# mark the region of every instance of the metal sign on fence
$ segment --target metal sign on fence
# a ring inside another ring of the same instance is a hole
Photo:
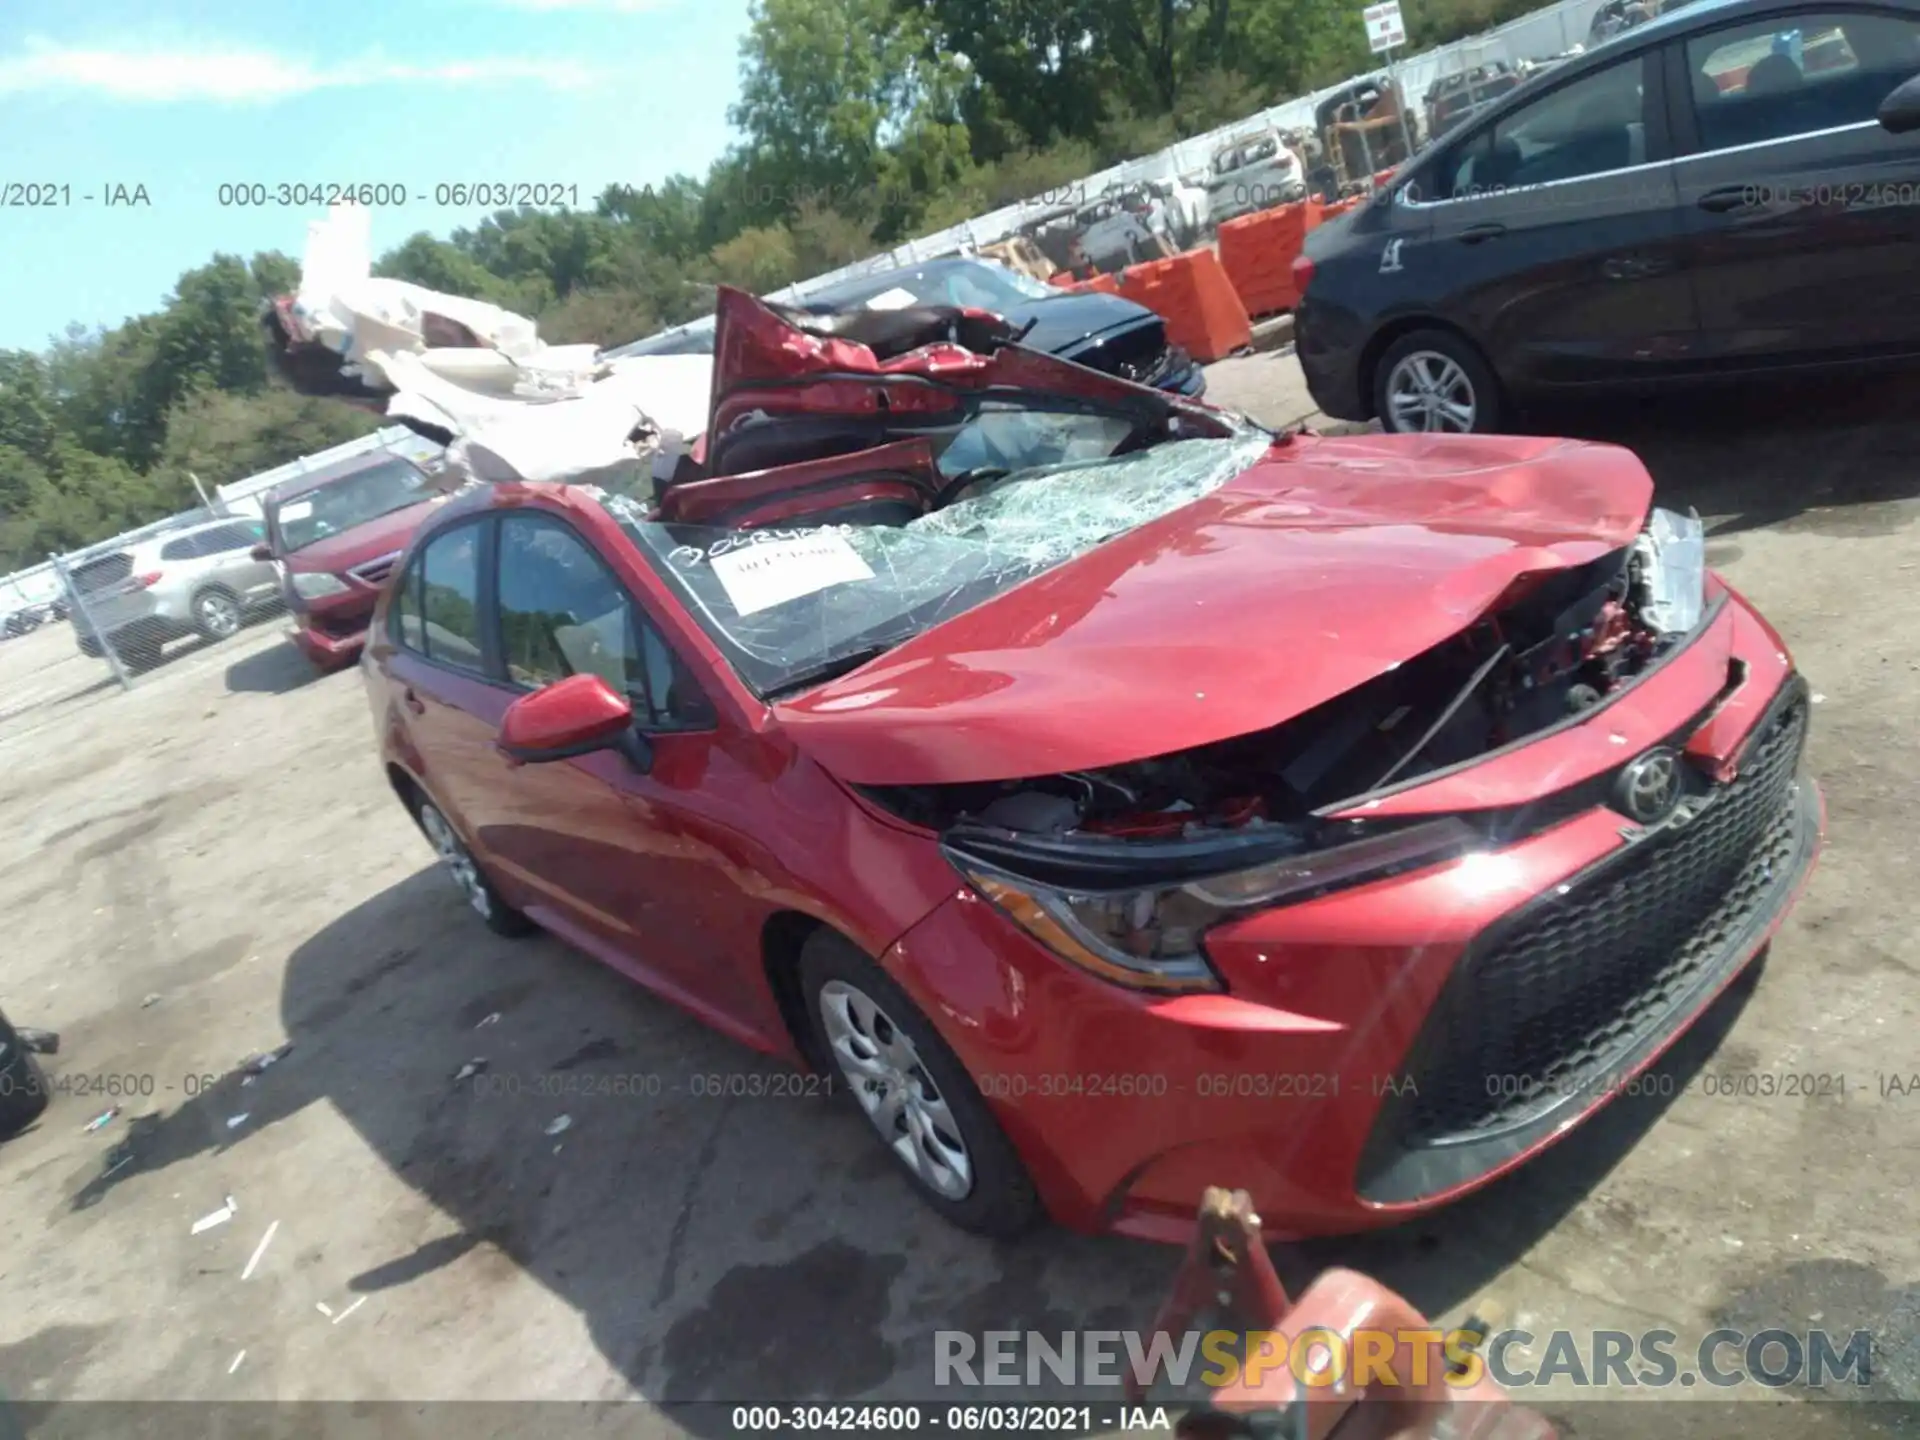
[[[1363,11],[1363,19],[1367,32],[1371,52],[1378,54],[1405,46],[1406,34],[1398,0],[1381,0],[1383,2],[1367,6]]]

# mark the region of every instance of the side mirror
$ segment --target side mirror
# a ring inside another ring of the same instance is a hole
[[[263,542],[254,545],[251,549],[250,554],[251,559],[258,562],[270,562],[274,557],[270,546]]]
[[[1896,88],[1884,98],[1877,112],[1877,119],[1882,128],[1891,133],[1904,134],[1920,129],[1920,76],[1915,76]]]
[[[575,675],[523,696],[507,707],[496,745],[515,764],[545,763],[607,750],[619,750],[642,773],[651,767],[652,747],[634,730],[631,704],[597,675]]]

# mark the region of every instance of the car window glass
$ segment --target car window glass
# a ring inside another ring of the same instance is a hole
[[[1784,16],[1715,31],[1689,40],[1686,47],[1694,114],[1703,151],[1771,141],[1874,120],[1880,103],[1889,92],[1920,69],[1920,23],[1893,15],[1826,11]]]
[[[471,523],[432,538],[422,554],[421,649],[433,661],[476,671],[482,667],[477,601],[478,595],[480,528]]]
[[[497,593],[503,656],[510,678],[519,684],[540,687],[575,674],[595,674],[628,698],[649,724],[698,723],[708,712],[696,685],[677,664],[670,648],[638,611],[630,596],[578,535],[558,522],[531,516],[509,516],[502,522]]]
[[[390,635],[395,642],[416,652],[425,653],[425,641],[419,602],[423,555],[415,559],[397,584],[394,601],[390,613]]]
[[[244,524],[235,523],[204,532],[203,541],[209,554],[225,554],[236,550],[249,549],[259,541],[254,527]]]
[[[1475,134],[1443,157],[1416,199],[1465,199],[1605,173],[1646,162],[1645,95],[1646,57],[1636,56],[1564,85]]]
[[[206,553],[197,548],[194,537],[184,537],[164,543],[160,553],[160,561],[165,562],[176,562],[193,558],[200,554]]]

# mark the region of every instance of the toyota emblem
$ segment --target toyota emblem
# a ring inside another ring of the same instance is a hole
[[[1679,753],[1671,749],[1661,748],[1646,752],[1628,764],[1620,774],[1616,789],[1616,805],[1627,817],[1644,826],[1654,824],[1670,815],[1681,798],[1682,785]]]

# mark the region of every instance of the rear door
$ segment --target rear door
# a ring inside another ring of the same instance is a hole
[[[1529,388],[1652,379],[1683,360],[1695,343],[1697,323],[1680,253],[1683,238],[1657,56],[1645,50],[1555,84],[1509,112],[1466,122],[1444,152],[1409,180],[1414,207],[1432,216],[1430,236],[1419,249],[1382,256],[1382,268],[1431,266],[1432,279],[1417,288],[1446,296],[1440,310],[1476,338],[1510,386]]]
[[[393,605],[393,649],[383,660],[395,714],[405,734],[404,750],[415,757],[429,795],[485,862],[486,835],[477,828],[488,807],[488,790],[501,763],[493,742],[510,697],[488,678],[489,662],[481,632],[481,588],[491,550],[493,521],[486,515],[443,529],[431,537],[411,561]]]
[[[272,562],[253,560],[251,551],[266,538],[263,522],[234,521],[202,531],[197,538],[199,551],[208,559],[206,579],[215,579],[231,588],[250,605],[262,603],[273,597],[278,590],[278,579]]]
[[[1889,135],[1874,118],[1882,98],[1920,70],[1920,26],[1912,12],[1856,5],[1796,9],[1704,30],[1669,46],[1670,92],[1680,158],[1676,167],[1708,364],[1729,368],[1899,353],[1920,349],[1920,135]]]

